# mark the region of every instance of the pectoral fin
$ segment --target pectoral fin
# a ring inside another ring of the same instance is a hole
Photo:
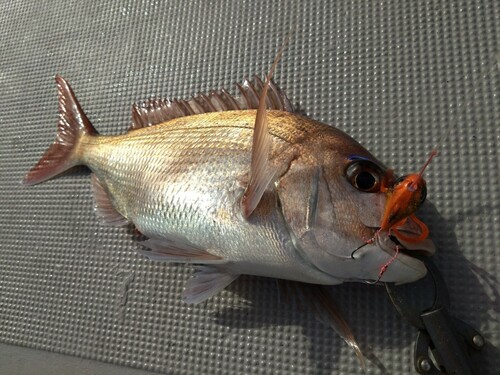
[[[249,217],[255,209],[260,201],[265,191],[275,175],[276,170],[270,166],[269,159],[269,154],[271,146],[271,137],[268,130],[266,111],[265,106],[263,113],[259,110],[257,113],[257,117],[254,130],[250,179],[241,201],[242,210],[245,218]]]
[[[195,274],[187,282],[183,295],[185,302],[191,304],[196,304],[202,302],[215,295],[221,291],[240,275],[230,273],[222,267],[212,266],[195,266]]]
[[[245,190],[241,201],[241,205],[244,217],[248,218],[256,208],[267,188],[275,175],[276,171],[269,163],[269,155],[271,150],[272,140],[268,127],[266,102],[267,100],[267,94],[274,71],[281,57],[284,46],[282,46],[277,54],[263,86],[260,95],[253,133],[252,154],[250,176],[249,182]]]

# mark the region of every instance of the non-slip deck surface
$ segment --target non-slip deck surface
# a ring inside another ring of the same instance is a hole
[[[54,138],[57,106],[54,74],[61,74],[71,82],[87,114],[100,133],[121,133],[129,126],[131,102],[152,97],[182,97],[226,86],[267,70],[284,36],[295,23],[296,29],[274,79],[307,115],[345,130],[399,174],[417,170],[454,115],[459,113],[440,155],[427,171],[428,197],[434,206],[422,213],[439,248],[436,261],[449,285],[453,313],[478,328],[491,345],[485,349],[482,373],[494,374],[500,367],[499,245],[500,221],[500,118],[498,70],[483,78],[499,51],[500,5],[497,1],[249,1],[55,1],[6,1],[0,7],[0,342],[171,374],[363,374],[352,351],[310,312],[285,304],[274,280],[243,276],[227,291],[199,306],[186,306],[179,296],[191,271],[190,267],[153,263],[134,252],[138,246],[126,229],[102,227],[94,215],[88,174],[84,169],[35,187],[20,186],[20,180]],[[416,374],[411,361],[415,331],[395,313],[382,288],[369,285],[349,284],[331,288],[362,346],[378,361],[368,362],[368,374]]]

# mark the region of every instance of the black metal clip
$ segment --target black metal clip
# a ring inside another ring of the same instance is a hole
[[[485,343],[484,339],[481,334],[464,322],[457,318],[449,315],[447,310],[450,304],[449,294],[445,282],[436,266],[429,259],[422,259],[425,263],[428,270],[428,275],[420,281],[414,283],[397,286],[391,283],[386,283],[386,289],[393,304],[402,317],[419,330],[414,351],[414,365],[417,372],[428,375],[473,375],[477,373],[477,368],[474,364],[471,354],[475,351],[482,349]],[[423,299],[418,297],[424,292],[431,297],[432,303],[425,306],[415,306],[415,301]]]

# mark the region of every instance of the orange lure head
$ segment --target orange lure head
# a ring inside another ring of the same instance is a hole
[[[433,150],[420,172],[411,174],[394,179],[392,170],[387,171],[381,182],[380,191],[386,194],[386,201],[379,229],[377,231],[373,237],[357,248],[350,255],[354,259],[354,254],[363,247],[374,242],[381,232],[386,233],[396,244],[395,253],[386,263],[381,266],[377,280],[369,283],[378,283],[384,274],[397,257],[401,249],[400,245],[406,246],[412,243],[419,243],[423,241],[428,237],[429,231],[426,225],[414,215],[416,211],[424,202],[427,194],[426,183],[423,178],[423,174],[430,161],[437,155],[437,151]],[[406,225],[409,218],[409,225]]]
[[[423,223],[414,216],[415,211],[422,205],[426,198],[427,191],[426,187],[426,183],[423,177],[423,173],[433,158],[437,155],[437,151],[433,150],[420,172],[407,175],[397,179],[388,187],[384,188],[387,195],[387,199],[381,223],[381,229],[379,230],[393,232],[401,239],[408,242],[419,242],[424,240],[428,235],[429,231],[425,224]],[[410,216],[419,227],[421,234],[414,236],[408,236],[401,233],[396,228],[402,226]]]
[[[425,200],[426,196],[426,181],[418,174],[410,174],[397,179],[392,186],[386,190],[387,199],[381,223],[381,230],[388,230],[396,225],[403,224],[404,221],[418,209]]]

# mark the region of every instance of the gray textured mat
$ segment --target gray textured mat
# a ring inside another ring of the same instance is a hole
[[[422,213],[440,250],[436,260],[450,286],[453,313],[481,330],[491,344],[485,351],[484,373],[499,373],[500,324],[499,287],[500,136],[499,73],[480,78],[497,53],[500,28],[500,6],[498,1],[325,1],[321,2],[277,1],[127,1],[96,2],[62,1],[7,1],[0,5],[0,125],[2,132],[0,139],[0,342],[173,374],[338,374],[362,374],[354,355],[338,337],[316,320],[310,311],[298,311],[281,302],[274,280],[244,276],[228,290],[205,304],[193,307],[181,303],[180,294],[191,268],[154,263],[134,253],[137,247],[127,230],[100,226],[93,213],[88,174],[83,170],[29,189],[18,184],[55,136],[57,102],[53,76],[58,73],[69,79],[93,124],[102,133],[121,133],[129,126],[131,102],[153,96],[185,97],[196,92],[225,86],[267,69],[284,35],[298,18],[298,26],[274,79],[309,116],[344,129],[387,164],[402,172],[414,171],[445,130],[455,108],[465,102],[441,155],[427,172],[429,198],[435,207]],[[357,283],[332,288],[362,345],[378,358],[380,364],[369,362],[368,373],[415,374],[410,360],[415,332],[397,316],[381,288]]]

